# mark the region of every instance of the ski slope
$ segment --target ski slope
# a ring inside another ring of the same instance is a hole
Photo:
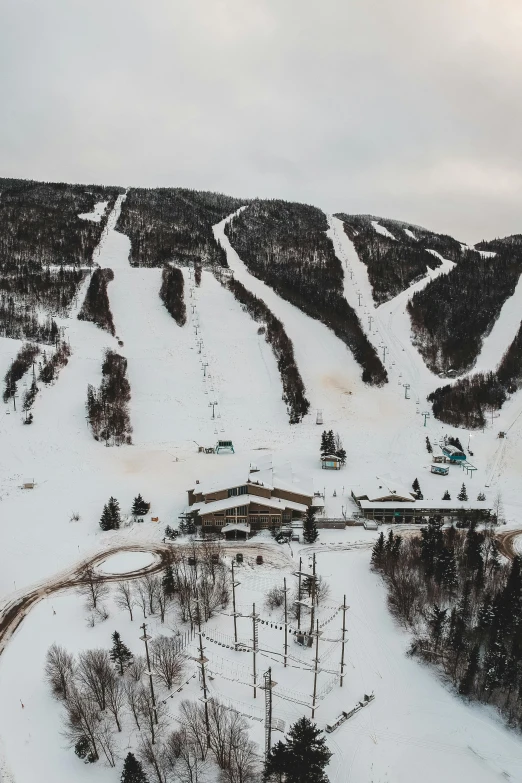
[[[329,232],[345,272],[344,294],[385,362],[391,381],[379,390],[362,384],[360,368],[345,345],[322,324],[305,315],[249,273],[223,232],[228,218],[214,227],[236,278],[265,302],[286,327],[312,408],[302,424],[289,426],[276,361],[257,325],[210,272],[203,271],[201,287],[196,287],[190,270],[183,270],[188,323],[179,328],[159,299],[161,270],[130,267],[128,238],[114,230],[124,194],[115,205],[94,258],[115,273],[108,290],[118,338],[76,318],[89,280],[85,281],[69,318],[60,319],[73,353],[54,386],[42,387],[34,406],[34,424],[25,427],[10,405],[2,407],[0,463],[0,606],[14,594],[115,543],[160,541],[166,524],[175,525],[193,484],[246,465],[270,451],[277,466],[291,462],[294,472],[325,494],[327,516],[352,515],[351,489],[384,474],[407,487],[418,477],[425,499],[438,499],[447,488],[454,497],[465,480],[472,499],[484,488],[489,501],[501,489],[507,518],[512,526],[520,521],[522,458],[522,395],[516,393],[485,433],[475,433],[471,442],[477,472],[472,480],[454,465],[447,480],[431,474],[425,436],[433,442],[456,431],[429,417],[424,425],[425,395],[441,382],[427,369],[411,344],[406,305],[414,290],[451,268],[449,261],[390,302],[375,308],[366,271],[337,219],[329,217]],[[334,754],[329,770],[330,782],[402,781],[474,780],[478,783],[522,779],[522,752],[519,736],[507,731],[492,711],[460,702],[428,669],[406,657],[407,635],[389,617],[380,580],[369,571],[369,548],[375,539],[372,533],[352,528],[322,532],[317,547],[320,571],[331,584],[333,600],[338,603],[346,592],[350,606],[346,682],[342,691],[336,687],[322,701],[316,718],[322,727],[373,689],[377,700],[327,739]],[[17,631],[0,660],[0,780],[34,783],[36,761],[41,778],[63,783],[96,779],[103,783],[117,781],[120,770],[82,765],[60,739],[59,708],[50,698],[41,676],[45,652],[52,641],[76,650],[105,645],[116,626],[135,653],[141,649],[136,626],[111,605],[110,621],[88,629],[78,596],[69,594],[39,604]],[[93,440],[85,420],[86,385],[100,383],[103,354],[108,347],[127,357],[134,445],[111,449]],[[307,562],[311,549],[279,549],[267,535],[253,540],[276,548],[279,558],[261,569],[249,564],[241,578],[241,605],[262,604],[268,588],[294,572],[300,553]],[[144,523],[103,534],[97,523],[104,503],[114,494],[126,515],[138,491],[153,505]],[[215,694],[244,706],[256,717],[263,704],[242,685],[244,658],[236,666],[235,680],[215,676]],[[318,455],[322,429],[338,431],[348,455],[347,467],[339,472],[321,470]],[[310,695],[310,672],[278,670],[273,679],[291,690]],[[199,455],[197,445],[213,446],[219,437],[234,440],[235,455]],[[0,371],[3,375],[22,342],[2,339],[0,343]],[[274,713],[289,723],[303,713],[301,706],[281,699]],[[223,648],[207,644],[209,657],[224,676],[230,666]],[[221,615],[213,624],[216,633],[230,634],[230,618]],[[262,722],[251,720],[253,739],[263,745]],[[201,695],[195,682],[182,693],[194,699]],[[268,645],[278,645],[275,629],[266,629]],[[21,490],[22,481],[36,480],[35,490]],[[322,410],[324,424],[316,426],[316,410]],[[498,441],[497,430],[508,429],[508,438]],[[335,648],[324,664],[338,659]],[[71,521],[72,511],[81,514],[78,522]],[[246,621],[239,634],[251,631]],[[262,664],[279,666],[268,657]],[[464,447],[468,433],[459,432]],[[407,400],[403,384],[411,384]],[[217,402],[213,420],[210,402]]]

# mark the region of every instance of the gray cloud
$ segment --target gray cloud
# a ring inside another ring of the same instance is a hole
[[[4,0],[0,33],[0,163],[3,176],[144,185],[178,185],[248,196],[278,197],[306,201],[330,210],[369,212],[407,220],[472,241],[522,231],[521,51],[522,6],[515,0],[273,0]]]

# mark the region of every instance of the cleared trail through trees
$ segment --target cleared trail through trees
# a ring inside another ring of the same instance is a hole
[[[283,299],[266,284],[252,275],[231,245],[225,233],[225,226],[236,213],[234,213],[213,227],[214,235],[226,251],[228,263],[236,278],[253,294],[263,300],[276,317],[281,320],[294,347],[295,359],[306,389],[306,394],[311,404],[312,416],[317,408],[322,409],[326,420],[333,421],[346,417],[353,409],[352,393],[363,388],[360,367],[355,361],[349,349],[323,324],[309,317],[296,307]],[[383,390],[364,386],[366,398],[384,394]]]

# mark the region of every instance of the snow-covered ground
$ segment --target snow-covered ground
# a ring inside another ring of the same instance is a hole
[[[272,453],[275,464],[291,462],[295,473],[310,476],[316,489],[324,491],[328,516],[351,515],[350,489],[378,475],[388,474],[407,487],[418,477],[425,499],[439,499],[447,488],[454,497],[465,480],[471,500],[484,488],[489,500],[501,489],[508,521],[515,525],[520,518],[519,478],[522,468],[522,394],[515,395],[484,433],[475,433],[470,443],[477,472],[472,480],[453,465],[447,478],[432,476],[424,437],[434,441],[456,431],[420,413],[429,410],[424,397],[441,382],[428,371],[410,341],[406,302],[414,287],[376,309],[365,270],[336,218],[330,219],[330,234],[345,270],[345,294],[385,362],[391,381],[380,390],[362,385],[361,371],[348,349],[324,325],[307,317],[250,274],[224,236],[224,222],[214,227],[237,279],[266,302],[287,329],[312,407],[303,424],[289,426],[275,360],[257,325],[209,272],[203,272],[201,287],[196,287],[189,271],[184,269],[187,323],[180,329],[159,300],[161,270],[132,268],[128,262],[129,240],[114,230],[123,195],[111,214],[94,261],[115,271],[108,289],[119,341],[76,316],[88,284],[86,279],[71,318],[62,320],[73,356],[53,386],[41,389],[34,407],[34,424],[22,425],[19,402],[3,406],[0,421],[0,541],[1,545],[0,602],[113,543],[161,540],[166,523],[174,526],[186,503],[186,491],[194,484]],[[522,779],[520,737],[505,730],[491,711],[462,703],[427,669],[405,657],[407,638],[387,614],[383,586],[369,570],[369,545],[376,534],[350,529],[322,532],[318,546],[320,571],[329,579],[336,603],[345,592],[350,606],[347,680],[342,692],[336,686],[321,703],[317,717],[321,726],[373,689],[377,700],[328,739],[334,754],[329,773],[334,782],[470,780]],[[133,649],[139,650],[138,630],[115,608],[107,622],[88,629],[77,596],[65,595],[39,603],[20,627],[0,658],[0,749],[16,783],[33,783],[37,767],[40,779],[117,781],[120,770],[95,770],[80,763],[60,738],[59,707],[51,701],[41,678],[45,651],[53,640],[72,649],[109,645],[110,634],[117,629]],[[103,353],[108,346],[128,358],[134,446],[109,448],[93,440],[84,418],[87,383],[99,384]],[[152,505],[144,524],[126,523],[120,531],[103,533],[97,524],[104,504],[113,494],[126,514],[138,492]],[[224,678],[214,680],[215,691],[250,707],[253,717],[262,707],[241,684],[245,663],[224,662],[228,653],[209,642],[216,668],[236,671],[235,684]],[[338,431],[348,455],[347,467],[339,472],[321,470],[318,457],[322,429]],[[277,568],[250,569],[242,585],[241,603],[263,602],[267,589],[286,574]],[[277,670],[274,679],[292,691],[311,693],[309,672]],[[221,437],[234,440],[234,455],[199,455],[198,445],[211,446]],[[22,343],[0,339],[0,373],[1,377]],[[298,717],[302,708],[284,701],[275,712],[288,722]],[[102,568],[131,570],[144,564],[109,560]],[[211,623],[216,632],[230,634],[230,617]],[[252,721],[253,738],[262,744],[262,726]],[[35,489],[20,489],[23,482],[35,479]],[[316,426],[316,411],[322,411],[324,425]],[[430,274],[442,274],[450,268],[448,263]],[[507,439],[498,440],[498,430],[507,430]],[[468,445],[467,433],[459,432],[464,447]],[[280,644],[273,635],[266,644]],[[199,693],[191,684],[188,695]]]

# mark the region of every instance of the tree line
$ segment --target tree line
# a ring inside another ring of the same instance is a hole
[[[283,399],[287,406],[290,424],[299,423],[308,412],[310,404],[306,396],[306,390],[296,363],[292,342],[288,336],[281,321],[277,319],[264,302],[249,291],[238,281],[232,278],[227,281],[226,285],[237,300],[256,322],[262,322],[265,326],[265,340],[271,346],[275,356],[280,374],[283,387]]]
[[[363,370],[362,378],[364,382],[373,385],[381,385],[387,382],[387,374],[376,352],[363,331],[358,317],[346,300],[343,291],[343,270],[332,243],[325,233],[328,228],[326,217],[322,211],[309,205],[274,200],[270,201],[255,201],[227,224],[226,233],[232,245],[252,273],[272,287],[280,296],[293,304],[311,317],[322,322],[346,344]]]
[[[351,240],[360,259],[366,265],[375,303],[380,304],[392,298],[426,275],[429,267],[433,269],[441,265],[442,260],[432,253],[428,252],[429,240],[438,236],[426,232],[417,239],[408,236],[395,222],[364,215],[348,215],[341,213],[335,216],[343,221],[344,231]],[[378,233],[372,225],[372,220],[376,220],[388,230],[394,238]]]
[[[127,362],[125,358],[111,350],[107,350],[102,367],[102,379],[99,389],[89,384],[87,392],[87,417],[95,440],[104,440],[107,445],[117,445],[130,444],[132,429],[128,406],[131,396],[130,385],[126,376]]]
[[[131,241],[130,263],[135,266],[160,267],[172,261],[181,266],[189,266],[196,262],[206,267],[227,266],[226,254],[214,237],[211,227],[248,202],[221,194],[177,188],[162,188],[150,189],[130,188],[124,201],[116,229],[129,237]]]
[[[494,529],[488,524],[480,531],[473,521],[466,531],[443,527],[438,519],[432,519],[420,536],[403,538],[390,531],[386,539],[382,532],[372,552],[372,567],[381,573],[387,586],[389,606],[394,615],[410,629],[413,635],[410,653],[439,668],[462,696],[495,705],[511,725],[522,728],[522,560],[518,555],[508,564],[501,561]]]
[[[88,321],[94,323],[100,328],[108,331],[111,335],[115,336],[115,327],[108,294],[108,285],[114,278],[113,270],[109,268],[96,268],[92,274],[82,307],[77,316],[79,320]]]
[[[488,373],[480,373],[460,379],[456,383],[438,388],[428,396],[428,401],[432,402],[433,412],[437,418],[447,423],[472,429],[484,428],[490,415],[501,408],[509,396],[522,387],[522,323],[513,341],[504,354],[496,370]]]
[[[99,241],[111,207],[121,189],[58,183],[35,182],[28,180],[0,179],[0,335],[20,339],[29,339],[41,342],[53,342],[53,331],[57,328],[51,319],[41,322],[35,312],[38,307],[50,316],[67,314],[85,275],[85,270],[70,268],[91,265],[93,252]],[[78,214],[91,212],[97,201],[109,201],[109,206],[99,223],[79,218]]]
[[[186,322],[186,307],[184,299],[184,279],[182,271],[178,268],[171,265],[167,265],[163,267],[162,276],[162,282],[159,295],[169,313],[179,326],[183,326]]]
[[[438,375],[461,374],[471,369],[479,354],[484,337],[490,332],[506,300],[513,294],[522,270],[522,236],[520,243],[511,242],[481,243],[480,249],[492,246],[498,247],[497,254],[494,258],[483,256],[477,251],[464,250],[462,260],[446,275],[442,275],[433,280],[422,290],[415,293],[408,304],[408,308],[416,345],[428,367]]]

